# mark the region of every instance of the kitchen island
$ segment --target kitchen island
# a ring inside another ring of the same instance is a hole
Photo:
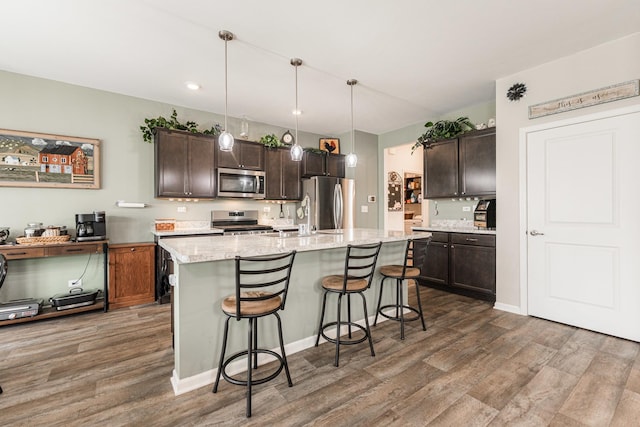
[[[286,352],[290,354],[314,346],[322,300],[320,281],[324,275],[343,273],[346,245],[383,242],[377,265],[402,263],[406,240],[410,237],[428,237],[431,233],[374,230],[376,229],[348,229],[341,233],[319,232],[305,237],[292,233],[279,233],[252,235],[191,237],[161,240],[159,244],[170,253],[174,263],[173,289],[174,339],[175,362],[172,382],[175,394],[180,394],[213,383],[221,349],[225,316],[220,309],[221,300],[235,291],[234,256],[253,256],[283,253],[293,250],[297,252],[291,276],[290,286],[285,309],[281,314]],[[231,324],[227,353],[231,354],[245,348],[247,321]],[[260,346],[264,348],[276,348],[278,344],[274,319],[267,318],[260,322]],[[369,317],[375,316],[375,304],[379,289],[380,275],[375,275],[371,290],[365,292]],[[351,311],[356,319],[362,311],[359,302],[355,301]],[[326,315],[336,317],[335,308],[328,305]],[[391,303],[393,296],[390,291],[383,298],[383,303]],[[245,362],[238,363],[238,371],[244,370]]]

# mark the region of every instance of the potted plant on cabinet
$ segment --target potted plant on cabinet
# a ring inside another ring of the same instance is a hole
[[[418,138],[412,149],[412,154],[414,150],[420,147],[427,149],[433,142],[453,138],[468,131],[475,129],[474,124],[470,121],[468,117],[460,117],[457,119],[452,121],[448,120],[441,120],[434,123],[430,121],[424,125],[428,130]]]
[[[209,129],[201,130],[198,129],[198,124],[193,121],[188,121],[183,124],[177,120],[177,113],[175,109],[173,109],[170,119],[160,116],[156,118],[148,118],[144,119],[145,125],[139,127],[143,135],[143,140],[149,143],[153,142],[153,132],[156,127],[188,131],[194,133],[202,133],[208,135],[216,136],[220,134],[222,130],[221,124],[216,124]]]

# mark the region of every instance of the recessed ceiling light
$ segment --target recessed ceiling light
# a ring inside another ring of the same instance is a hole
[[[295,115],[301,115],[303,113],[302,110],[294,110],[296,109],[292,110],[292,114]]]
[[[194,82],[186,82],[185,84],[187,88],[194,91],[200,89],[200,85]]]

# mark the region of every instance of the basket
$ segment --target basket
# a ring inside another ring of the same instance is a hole
[[[61,235],[57,236],[47,236],[25,237],[16,237],[16,243],[24,245],[36,245],[57,244],[64,243],[69,241],[71,237],[70,235]]]
[[[175,223],[176,223],[175,219],[156,219],[155,222],[155,230],[158,231],[174,231],[175,229]]]

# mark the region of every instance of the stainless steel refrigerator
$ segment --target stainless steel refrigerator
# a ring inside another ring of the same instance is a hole
[[[303,180],[303,199],[301,203],[303,218],[299,218],[298,222],[308,224],[310,230],[337,230],[354,228],[355,204],[355,180],[349,179],[318,176]]]

